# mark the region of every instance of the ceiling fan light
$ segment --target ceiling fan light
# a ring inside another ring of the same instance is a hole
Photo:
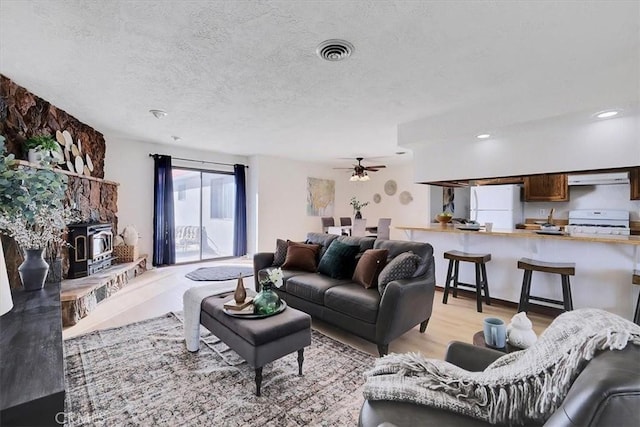
[[[359,178],[354,172],[350,178],[351,183],[352,182],[360,180],[359,179]]]
[[[361,176],[361,181],[369,181],[370,179],[370,178],[366,173],[362,178]]]

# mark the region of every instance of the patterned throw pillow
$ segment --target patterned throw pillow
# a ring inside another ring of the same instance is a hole
[[[287,254],[282,269],[295,270],[299,270],[311,272],[316,272],[317,267],[316,260],[317,253],[320,247],[319,245],[299,243],[289,241],[288,244]]]
[[[421,258],[409,251],[399,254],[388,263],[381,272],[378,278],[378,289],[380,294],[383,295],[385,289],[388,283],[392,281],[410,278],[413,276],[416,271],[421,260]]]
[[[352,280],[368,289],[374,286],[377,282],[378,276],[386,264],[388,254],[388,250],[384,249],[369,249],[364,252],[358,262],[352,277]]]
[[[288,246],[288,241],[283,240],[281,239],[277,239],[276,244],[276,249],[274,253],[274,258],[272,266],[282,266],[284,263],[286,258]]]
[[[336,279],[350,278],[352,275],[355,257],[359,251],[359,245],[349,245],[336,240],[333,240],[322,257],[318,267],[318,272]]]

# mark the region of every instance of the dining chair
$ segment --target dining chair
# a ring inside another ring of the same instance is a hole
[[[351,217],[340,217],[340,226],[351,226],[352,224],[352,222]]]
[[[331,227],[335,226],[335,221],[333,217],[321,217],[322,225],[322,232],[327,233],[328,233],[328,228]]]
[[[351,235],[357,237],[364,237],[366,234],[366,219],[354,219],[353,222]]]
[[[391,220],[390,218],[379,218],[377,226],[370,227],[366,227],[367,237],[374,237],[380,239],[384,239],[388,240],[390,233],[390,227],[389,227]]]

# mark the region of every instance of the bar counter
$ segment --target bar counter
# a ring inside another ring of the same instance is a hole
[[[437,284],[443,287],[449,262],[442,257],[445,251],[456,250],[478,254],[489,253],[492,257],[486,267],[491,297],[515,303],[519,300],[523,274],[517,267],[518,258],[528,258],[551,262],[571,262],[576,264],[576,275],[571,278],[571,284],[574,308],[596,307],[609,311],[631,320],[640,288],[632,285],[632,271],[640,269],[640,236],[594,235],[583,234],[561,235],[538,234],[533,230],[509,230],[497,229],[487,232],[482,228],[478,231],[459,230],[450,224],[427,224],[414,226],[399,226],[394,228],[405,232],[408,240],[431,243],[434,248]],[[562,296],[559,276],[545,273],[533,272],[531,295],[559,300]],[[473,266],[468,263],[460,263],[460,281],[474,283],[475,279]]]
[[[490,232],[485,231],[483,227],[478,231],[460,230],[451,224],[439,225],[441,224],[429,224],[421,226],[400,226],[395,228],[409,232],[416,231],[475,234],[516,238],[558,239],[563,240],[572,240],[585,242],[604,243],[626,244],[631,245],[640,245],[640,236],[599,235],[591,234],[574,234],[570,235],[566,234],[559,235],[549,234],[540,234],[533,230],[516,229],[512,230],[505,230],[495,229]]]

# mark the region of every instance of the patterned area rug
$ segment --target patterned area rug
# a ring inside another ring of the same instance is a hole
[[[313,425],[338,426],[357,425],[359,410],[362,403],[363,372],[373,367],[375,358],[314,331],[311,346],[306,348],[302,377],[297,375],[297,352],[264,366],[261,398],[255,395],[254,369],[203,327],[199,353],[191,353],[186,350],[183,337],[182,313],[169,313],[163,316],[113,329],[98,331],[65,341],[66,403],[66,425],[125,426],[179,425],[199,426],[300,426]]]
[[[253,267],[235,266],[215,266],[213,267],[203,267],[186,274],[185,277],[195,281],[221,281],[235,279],[241,275],[245,277],[253,276]]]

